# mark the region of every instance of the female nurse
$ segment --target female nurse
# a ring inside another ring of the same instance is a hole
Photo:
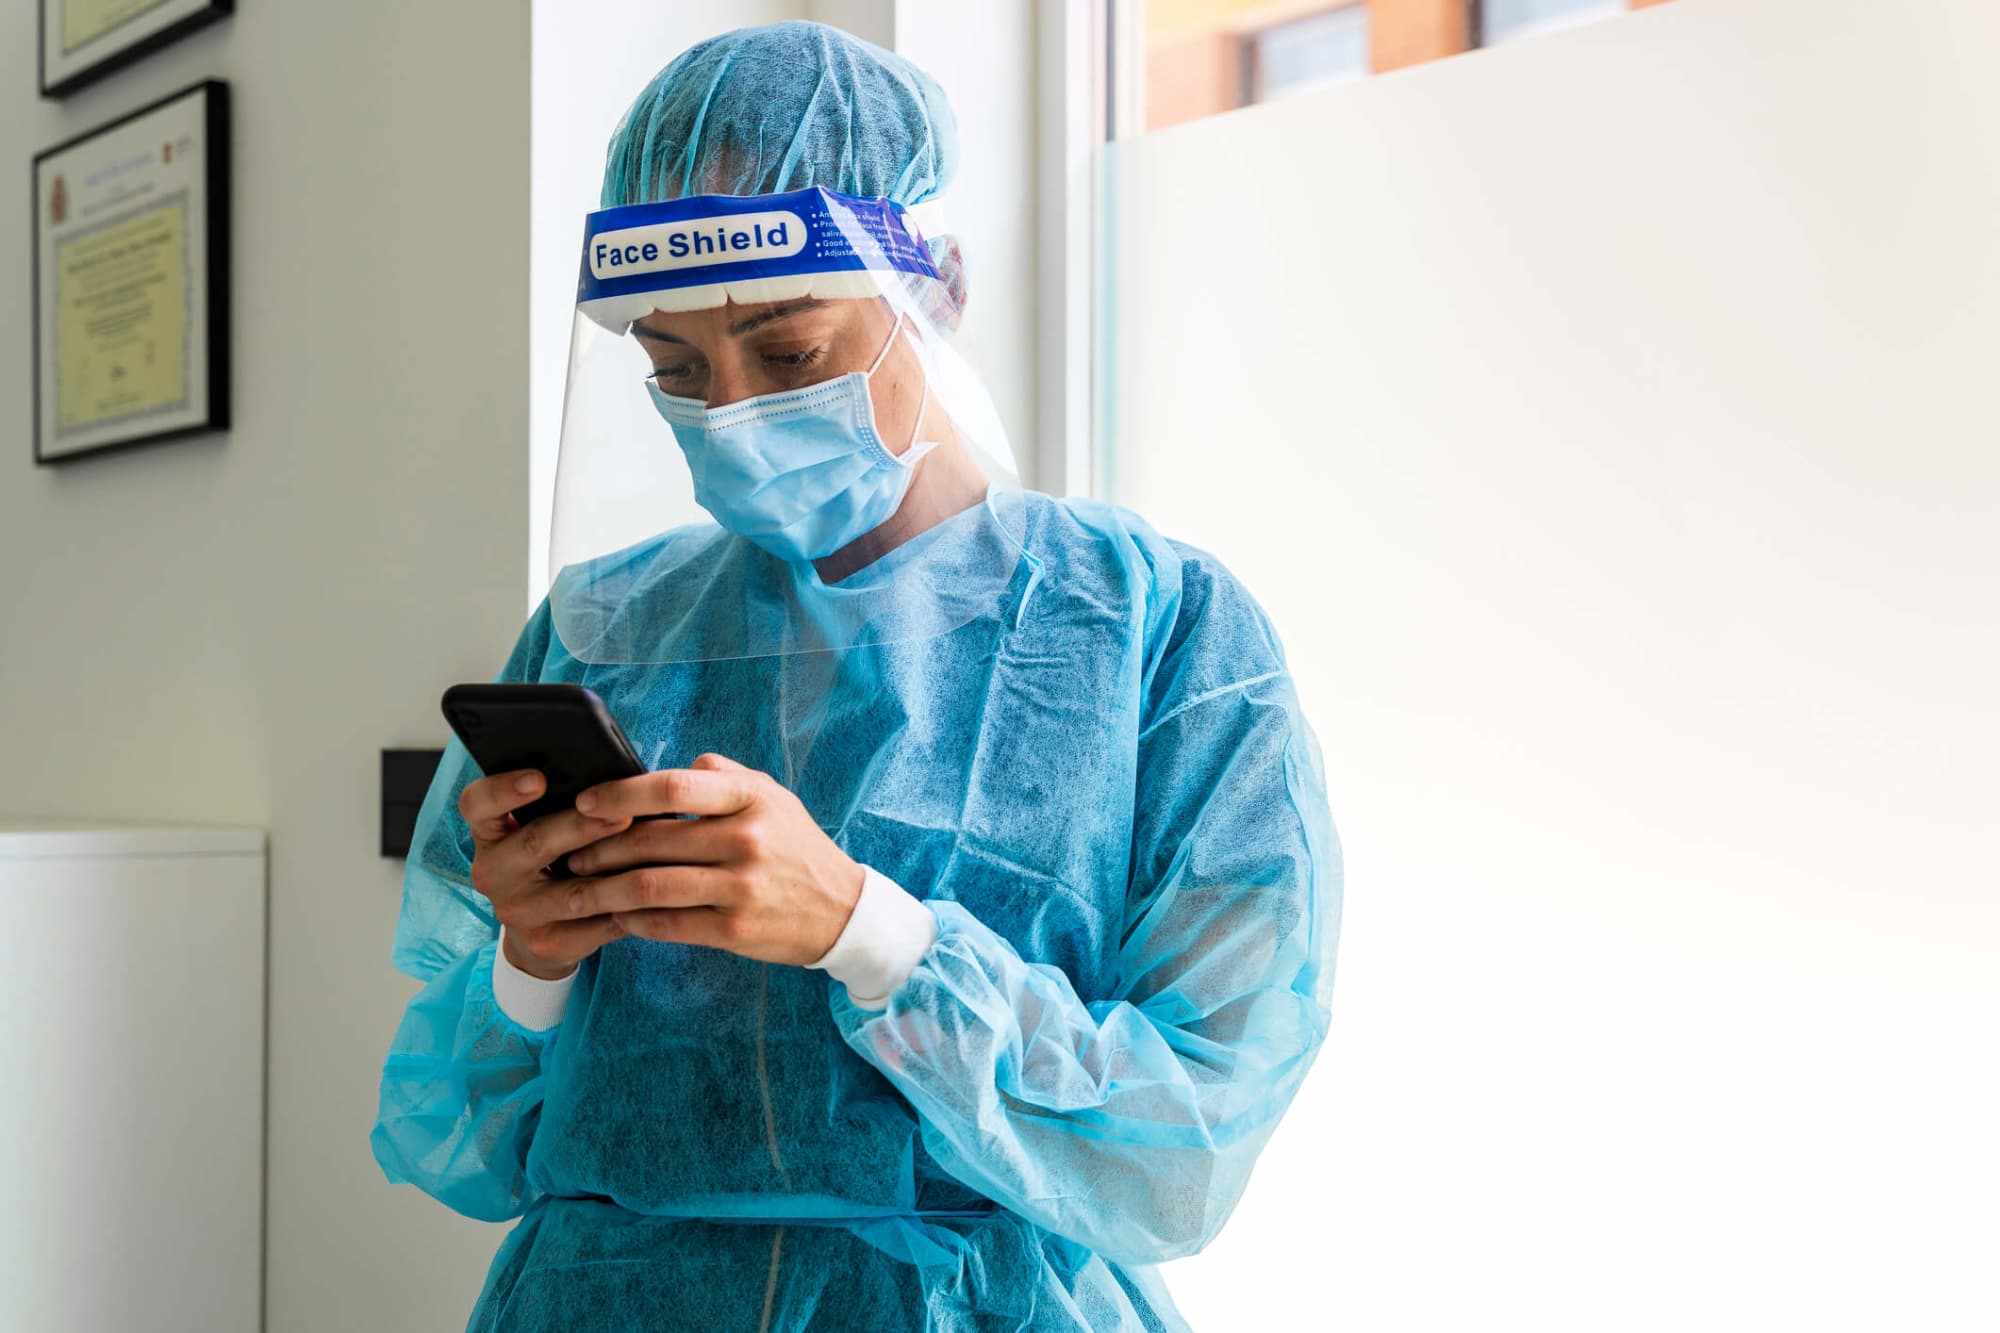
[[[600,694],[653,772],[586,790],[570,811],[519,821],[549,778],[536,770],[481,775],[455,742],[429,791],[408,865],[394,961],[421,983],[387,1055],[372,1148],[384,1171],[475,1219],[520,1219],[501,1244],[468,1325],[473,1330],[1153,1330],[1185,1328],[1154,1267],[1215,1237],[1326,1035],[1341,873],[1319,756],[1273,627],[1222,565],[1110,504],[1020,490],[991,399],[951,342],[967,293],[959,249],[919,220],[955,169],[954,121],[937,85],[905,60],[822,25],[790,23],[734,32],[688,50],[645,87],[610,142],[601,204],[586,224],[554,522],[556,574],[497,679],[582,685]]]

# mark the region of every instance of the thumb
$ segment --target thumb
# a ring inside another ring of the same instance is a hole
[[[748,771],[746,766],[718,753],[706,753],[693,760],[690,768],[712,771],[725,771],[729,770]]]

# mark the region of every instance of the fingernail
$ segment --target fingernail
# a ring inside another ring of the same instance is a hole
[[[579,795],[576,801],[576,807],[580,812],[588,813],[597,807],[597,795],[592,791],[586,791]]]
[[[518,793],[529,794],[536,790],[539,780],[534,774],[527,774],[518,778],[515,785]]]

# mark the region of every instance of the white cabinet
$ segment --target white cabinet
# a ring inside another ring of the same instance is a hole
[[[153,1333],[236,1333],[261,1327],[265,984],[265,839],[262,830],[128,826],[0,819],[0,1191],[0,1329],[36,1333],[145,1329]]]

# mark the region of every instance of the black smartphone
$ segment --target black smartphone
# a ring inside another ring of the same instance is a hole
[[[581,791],[603,782],[642,775],[647,771],[601,698],[586,687],[569,684],[459,684],[446,689],[440,706],[448,723],[486,776],[524,768],[541,771],[548,786],[543,796],[513,812],[520,824],[572,807]],[[571,877],[561,857],[547,871],[558,878]]]

